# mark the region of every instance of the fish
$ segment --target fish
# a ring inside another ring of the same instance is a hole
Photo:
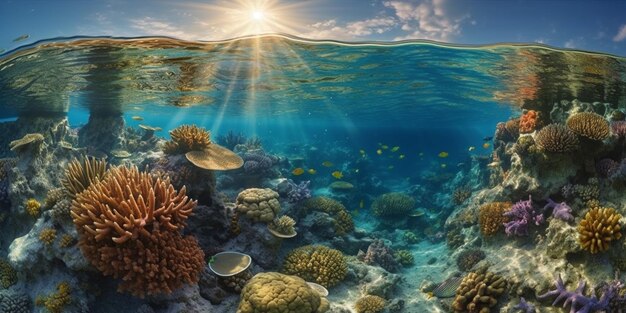
[[[412,217],[419,217],[424,215],[425,213],[423,211],[417,210],[409,214]]]
[[[399,146],[395,146],[390,150],[393,152],[397,152],[398,151],[400,147]]]
[[[332,176],[337,179],[341,179],[343,176],[342,172],[339,171],[335,171],[331,173]]]
[[[364,206],[364,200],[360,200],[359,204],[359,208],[361,208],[361,210]]]
[[[389,148],[388,145],[383,145],[380,147],[384,150],[388,149]]]
[[[486,166],[493,168],[497,167],[501,164],[499,163],[501,162],[495,161],[490,163]]]
[[[449,153],[448,155],[448,152],[443,151],[441,152],[437,155],[441,158],[445,158],[448,157]]]
[[[399,157],[399,159],[404,159],[405,157],[404,153],[403,155],[402,153]]]
[[[307,172],[312,175],[316,174],[316,170],[311,168],[312,169],[308,169]]]
[[[419,154],[420,157],[424,156],[424,154],[425,153],[421,152]]]
[[[355,173],[359,173],[361,171],[359,169],[355,169]]]
[[[332,162],[328,161],[325,161],[321,164],[325,167],[332,167],[334,164]]]
[[[392,165],[388,166],[388,169],[394,169],[394,167],[395,166]]]
[[[304,173],[304,169],[303,169],[299,167],[292,170],[292,174],[296,176],[302,175]]]
[[[132,116],[131,118],[136,121],[143,121],[143,118],[139,116]]]
[[[486,142],[485,143],[484,142],[482,146],[484,149],[488,149],[490,147],[490,143]]]
[[[490,141],[494,138],[491,136],[487,136],[483,138],[483,141]]]
[[[475,150],[476,149],[475,146],[471,146],[468,148],[468,152],[469,150],[470,152]]]
[[[380,149],[376,150],[376,153],[379,155],[383,154],[382,153],[382,151],[383,150]]]
[[[440,165],[441,168],[445,168],[448,166],[444,163]]]
[[[27,34],[24,34],[20,36],[14,39],[13,38],[13,42],[18,42],[23,41],[29,38],[31,36]]]
[[[463,279],[462,277],[452,277],[448,278],[438,285],[431,293],[438,298],[450,298],[456,296],[456,290],[460,285]]]

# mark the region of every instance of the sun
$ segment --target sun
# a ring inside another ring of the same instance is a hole
[[[261,22],[263,21],[265,17],[265,13],[261,10],[255,10],[251,12],[251,16],[252,20],[257,22]]]

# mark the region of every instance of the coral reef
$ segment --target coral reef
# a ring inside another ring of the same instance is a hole
[[[71,287],[69,283],[64,281],[58,284],[56,293],[53,293],[47,296],[42,296],[37,298],[35,302],[36,306],[44,306],[48,312],[53,313],[60,313],[64,312],[65,307],[72,301],[71,294]]]
[[[538,112],[534,110],[529,110],[523,114],[520,119],[519,124],[519,132],[522,133],[529,133],[534,131],[537,126],[539,117],[539,112]]]
[[[260,149],[253,150],[246,151],[242,156],[244,162],[243,166],[245,173],[252,174],[264,174],[270,172],[273,166],[279,162],[279,158],[277,156],[271,155]]]
[[[304,200],[311,198],[311,192],[309,188],[310,181],[303,181],[296,185],[292,180],[287,180],[289,186],[289,190],[287,194],[288,201],[291,203],[298,203]]]
[[[537,133],[534,139],[537,146],[543,151],[557,153],[565,153],[575,151],[579,148],[579,142],[576,134],[564,126],[559,124],[550,124],[540,129]]]
[[[302,202],[303,213],[307,213],[310,211],[320,211],[329,215],[332,219],[335,235],[343,236],[353,231],[354,229],[354,222],[351,215],[341,203],[333,199],[326,197],[313,197]]]
[[[529,196],[529,199],[525,201],[519,201],[511,207],[511,209],[504,213],[504,216],[509,218],[510,221],[504,224],[507,236],[514,235],[521,236],[528,235],[528,228],[531,222],[539,226],[544,220],[543,213],[537,212],[533,206],[531,196]]]
[[[241,299],[236,313],[284,312],[299,313],[321,313],[326,312],[329,308],[329,304],[327,300],[323,298],[302,279],[298,277],[272,272],[260,273],[251,278],[241,292]]]
[[[372,211],[374,215],[382,217],[400,217],[405,216],[410,213],[414,209],[415,205],[415,200],[411,197],[403,193],[394,192],[390,193],[384,194],[374,200],[372,204]]]
[[[616,173],[620,166],[620,163],[608,158],[606,158],[599,160],[596,164],[596,171],[600,177],[604,178],[608,178],[612,176]]]
[[[609,248],[609,244],[613,241],[621,238],[621,227],[619,221],[622,217],[615,209],[604,207],[592,207],[585,215],[578,226],[579,238],[579,243],[584,250],[587,250],[593,254],[605,251]]]
[[[17,274],[11,265],[4,259],[0,259],[0,286],[1,286],[6,289],[13,285],[17,282]]]
[[[382,312],[385,308],[386,301],[384,298],[374,295],[365,295],[357,300],[354,307],[357,313],[377,313]]]
[[[606,139],[610,134],[610,127],[608,122],[604,118],[604,117],[598,114],[590,112],[581,112],[570,116],[566,123],[567,127],[579,135],[591,139],[600,141]]]
[[[46,209],[50,209],[54,207],[54,205],[55,205],[66,197],[65,189],[63,188],[55,188],[49,190],[44,201],[44,205],[42,206]]]
[[[0,313],[28,313],[32,312],[32,303],[30,299],[26,294],[13,291],[9,290],[0,290]]]
[[[104,159],[100,160],[93,158],[86,157],[80,160],[75,159],[68,163],[62,183],[68,196],[73,198],[92,184],[104,178],[106,171],[107,163]]]
[[[381,267],[390,272],[396,272],[400,269],[400,265],[394,257],[394,251],[390,248],[386,246],[382,240],[374,240],[369,246],[365,253],[356,256],[367,264],[372,265],[377,265]]]
[[[271,189],[250,188],[239,193],[236,200],[236,210],[241,214],[242,214],[256,222],[271,222],[280,211],[279,194]]]
[[[511,207],[512,203],[508,202],[492,202],[482,205],[479,209],[479,221],[481,232],[484,236],[490,236],[496,234],[503,226],[508,220],[504,213]]]
[[[489,271],[479,271],[466,274],[456,292],[456,296],[452,304],[453,312],[460,313],[470,313],[474,312],[483,313],[487,313],[492,312],[491,309],[496,306],[499,297],[504,293],[506,286],[506,280],[502,277]]]
[[[419,242],[420,240],[418,236],[414,233],[410,231],[405,231],[403,234],[403,239],[406,243],[410,244],[414,244]]]
[[[394,254],[394,258],[395,258],[397,262],[403,266],[408,267],[414,265],[415,261],[411,251],[407,250],[396,250]]]
[[[285,258],[283,264],[283,272],[290,275],[296,275],[308,281],[314,282],[328,288],[337,284],[343,280],[347,273],[347,264],[343,255],[340,251],[319,245],[308,245],[292,250]]]
[[[459,205],[463,203],[468,199],[470,198],[471,194],[471,190],[469,186],[463,186],[455,189],[452,196],[453,202],[455,205]]]
[[[486,257],[485,253],[479,249],[471,249],[469,250],[465,250],[458,254],[456,258],[456,263],[458,268],[462,271],[466,272],[471,270],[475,265]]]
[[[622,120],[618,121],[612,121],[610,124],[612,134],[617,137],[621,139],[626,137],[626,121]]]
[[[268,223],[268,228],[280,234],[285,235],[291,235],[296,233],[295,229],[294,227],[296,223],[294,219],[288,216],[284,215],[274,219],[269,225]]]
[[[196,204],[185,196],[185,188],[178,191],[166,180],[156,179],[147,173],[140,173],[136,167],[129,168],[122,166],[110,169],[108,174],[96,184],[92,184],[83,192],[78,195],[72,204],[71,213],[79,235],[79,246],[85,257],[105,275],[125,279],[119,284],[119,289],[140,296],[162,293],[170,293],[185,283],[197,283],[199,273],[204,266],[204,254],[198,246],[196,239],[190,236],[183,237],[180,232]]]
[[[555,296],[557,296],[552,305],[555,306],[562,300],[564,300],[563,308],[571,304],[571,308],[570,312],[581,313],[588,313],[600,311],[607,308],[610,300],[615,296],[618,288],[612,283],[603,294],[599,300],[595,296],[587,297],[583,295],[586,283],[582,280],[580,281],[575,291],[571,292],[567,291],[560,275],[558,275],[555,284],[556,289],[549,291],[546,293],[538,296],[538,299],[543,300]]]
[[[203,128],[192,125],[182,125],[170,131],[171,140],[166,142],[163,146],[163,151],[167,154],[171,155],[180,154],[184,154],[191,151],[201,151],[208,147],[211,143],[210,137],[210,133]]]

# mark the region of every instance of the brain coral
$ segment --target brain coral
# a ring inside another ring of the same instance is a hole
[[[614,208],[596,207],[592,207],[585,215],[585,216],[578,226],[579,238],[579,242],[582,248],[589,251],[593,254],[607,250],[611,241],[620,239],[622,235],[619,221],[622,216]]]
[[[519,132],[522,133],[529,133],[534,131],[537,125],[539,114],[537,111],[533,110],[529,110],[529,111],[522,115],[519,122]]]
[[[504,291],[506,287],[506,282],[504,278],[491,272],[480,271],[478,272],[472,272],[465,276],[456,291],[456,296],[452,304],[452,307],[455,313],[464,313],[468,312],[473,313],[489,313],[493,307],[497,304],[497,300]]]
[[[535,142],[540,149],[547,152],[553,152],[560,153],[571,152],[577,150],[579,142],[576,134],[564,126],[559,124],[551,124],[538,131],[535,137]]]
[[[385,307],[385,299],[381,297],[373,295],[365,295],[357,300],[355,304],[355,309],[357,313],[375,313],[382,312]]]
[[[373,213],[377,216],[399,217],[404,216],[409,213],[414,209],[415,204],[415,200],[409,196],[403,193],[394,192],[384,194],[374,200],[372,207]]]
[[[119,291],[128,291],[135,295],[142,297],[146,294],[170,293],[184,283],[197,283],[199,273],[204,267],[204,255],[195,238],[189,236],[183,237],[180,232],[196,204],[185,195],[185,187],[178,191],[166,180],[156,179],[147,173],[140,173],[136,167],[129,168],[121,166],[110,169],[108,174],[100,181],[91,185],[72,202],[71,213],[79,235],[79,245],[87,260],[105,275],[123,279],[119,286]]]
[[[493,202],[482,205],[479,209],[479,222],[482,234],[486,236],[492,235],[498,232],[508,220],[508,218],[502,215],[512,207],[512,202]]]
[[[326,312],[329,308],[329,304],[327,300],[323,298],[302,279],[296,276],[292,276],[274,272],[260,273],[251,278],[245,286],[242,291],[237,313],[319,313]]]
[[[191,151],[200,151],[205,149],[211,144],[210,137],[210,133],[203,128],[198,127],[194,125],[182,125],[170,131],[171,140],[166,142],[163,147],[163,151],[167,154],[184,154]]]
[[[599,114],[588,112],[580,112],[569,117],[566,123],[567,127],[577,134],[593,140],[605,140],[610,134],[610,127],[608,122]]]
[[[317,283],[326,287],[330,287],[335,285],[344,279],[347,273],[347,264],[343,255],[340,251],[319,245],[307,245],[293,250],[286,256],[283,265],[283,271],[287,274],[296,275],[308,281]]]
[[[280,211],[279,194],[271,189],[250,188],[239,193],[236,200],[236,208],[238,212],[245,215],[255,221],[260,222],[271,222]]]

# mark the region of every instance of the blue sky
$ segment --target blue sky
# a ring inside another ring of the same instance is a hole
[[[308,38],[354,41],[374,40],[387,41],[407,39],[427,39],[452,43],[483,44],[506,42],[538,42],[557,47],[591,50],[626,56],[626,0],[597,0],[593,1],[571,0],[513,0],[316,0],[235,0],[213,1],[75,0],[71,1],[53,0],[0,0],[0,49],[8,50],[36,40],[63,36],[86,35],[135,36],[163,35],[195,40],[217,40],[259,32],[285,32]],[[26,33],[30,38],[17,43],[12,40]],[[262,18],[254,20],[252,11],[261,11]]]

